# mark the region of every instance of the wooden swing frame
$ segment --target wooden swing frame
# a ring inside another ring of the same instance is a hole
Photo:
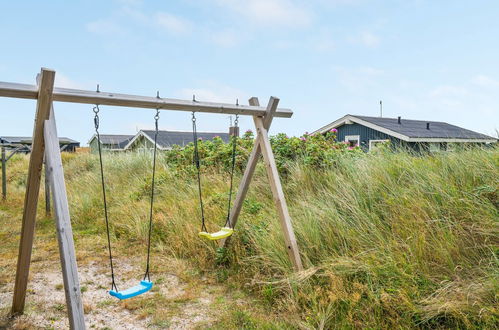
[[[248,115],[253,117],[257,133],[254,145],[241,181],[229,219],[231,228],[235,227],[254,172],[259,158],[263,156],[270,185],[290,259],[295,270],[300,272],[303,268],[292,224],[268,135],[268,130],[274,117],[290,118],[294,112],[288,109],[277,108],[280,99],[271,97],[266,108],[260,106],[258,99],[254,97],[249,100],[249,105],[240,105],[172,99],[60,88],[54,88],[55,70],[42,68],[35,85],[0,82],[0,97],[20,98],[37,100],[36,112],[26,188],[20,243],[11,314],[22,314],[24,310],[30,263],[34,237],[36,216],[42,170],[44,159],[52,194],[67,308],[70,327],[74,329],[85,329],[85,324],[72,230],[61,156],[53,107],[53,101],[89,104],[197,112]],[[228,238],[220,241],[221,246],[228,244]]]

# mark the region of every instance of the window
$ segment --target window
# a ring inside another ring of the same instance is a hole
[[[381,140],[370,140],[369,143],[369,150],[374,150],[379,147],[385,145],[389,143],[389,141],[388,139],[385,139]]]
[[[432,152],[439,152],[441,150],[441,146],[440,143],[429,143],[429,151]]]
[[[360,143],[360,136],[358,135],[349,135],[345,136],[345,142],[348,143],[349,147],[354,147],[359,145]]]

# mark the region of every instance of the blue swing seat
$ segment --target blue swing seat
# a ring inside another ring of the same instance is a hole
[[[148,291],[152,288],[153,284],[153,283],[149,281],[141,280],[139,285],[129,288],[123,291],[119,291],[111,290],[109,292],[110,295],[122,300],[134,297],[144,293]]]

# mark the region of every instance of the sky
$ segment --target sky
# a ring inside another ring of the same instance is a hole
[[[41,67],[55,69],[57,87],[95,90],[98,83],[101,91],[155,96],[158,90],[162,97],[189,99],[195,94],[197,100],[247,104],[248,97],[257,96],[264,106],[270,96],[280,97],[280,107],[290,108],[295,112],[291,119],[277,118],[273,123],[270,134],[281,132],[297,136],[317,129],[347,114],[379,116],[379,101],[383,100],[383,116],[446,122],[494,136],[499,128],[499,0],[441,1],[409,0],[188,0],[154,1],[150,0],[22,1],[0,1],[0,81],[34,84]],[[101,134],[135,134],[138,129],[151,129],[154,125],[154,110],[101,106]],[[54,106],[59,135],[73,138],[85,145],[94,133],[92,106],[57,102]],[[31,136],[33,129],[35,100],[0,98],[0,136]],[[190,130],[190,113],[162,110],[159,129]],[[228,131],[229,119],[228,115],[198,114],[198,131]],[[252,128],[252,118],[244,117],[239,120],[243,130]]]

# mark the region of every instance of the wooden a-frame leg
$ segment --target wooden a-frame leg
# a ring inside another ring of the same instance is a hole
[[[281,226],[285,238],[287,251],[295,269],[295,270],[299,271],[303,270],[301,259],[292,224],[284,194],[280,180],[275,160],[269,139],[267,131],[264,126],[264,120],[260,117],[254,117],[255,124],[259,137],[260,145],[265,163],[269,180],[275,203],[277,208]]]
[[[0,149],[1,149],[1,155],[2,175],[2,199],[5,200],[6,200],[7,194],[7,184],[6,179],[7,181],[6,168],[6,148],[2,146]]]
[[[294,269],[299,271],[303,269],[298,247],[287,206],[274,157],[270,144],[267,131],[272,121],[273,117],[278,105],[279,99],[272,96],[268,102],[266,117],[254,117],[255,125],[257,129],[257,135],[255,139],[255,143],[251,153],[237,193],[235,202],[229,218],[230,227],[234,228],[241,210],[245,198],[260,155],[263,154],[272,191],[278,212],[286,243],[287,250]],[[249,105],[259,105],[258,99],[252,98]],[[221,240],[220,245],[225,246],[229,240]]]
[[[45,178],[44,182],[45,196],[45,215],[48,216],[51,214],[51,192],[49,178],[48,167],[45,160],[44,159]]]
[[[34,236],[36,215],[40,185],[42,167],[44,150],[44,124],[49,115],[52,102],[52,95],[55,75],[55,71],[43,69],[37,79],[39,88],[38,94],[36,115],[32,143],[32,148],[30,157],[22,222],[21,236],[19,250],[14,289],[12,309],[12,314],[21,314],[24,310],[26,293],[33,242]]]
[[[234,228],[236,224],[249,188],[255,169],[261,154],[260,143],[259,137],[256,136],[253,148],[251,152],[242,178],[235,199],[229,218],[229,227]],[[267,107],[266,113],[264,119],[264,125],[268,131],[271,124],[274,114],[277,109],[278,99],[274,97],[271,97]],[[261,106],[257,97],[253,97],[249,99],[249,104],[253,106]],[[219,245],[223,247],[227,245],[230,239],[230,236],[219,241]]]
[[[49,120],[45,121],[44,133],[45,141],[45,148],[46,170],[53,197],[54,210],[58,239],[61,264],[69,323],[71,329],[84,329],[85,327],[83,306],[81,296],[76,259],[70,216],[60,150],[54,113],[52,108]]]

